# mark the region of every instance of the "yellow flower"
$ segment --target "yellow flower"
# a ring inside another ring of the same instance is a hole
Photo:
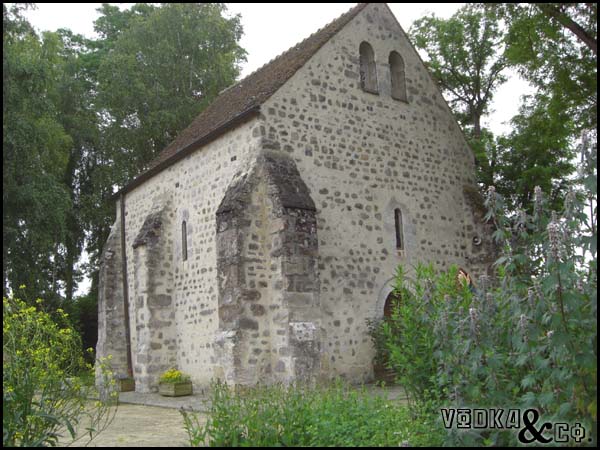
[[[159,380],[162,382],[173,383],[178,382],[189,381],[189,376],[184,374],[180,371],[174,368],[171,368],[163,373]]]

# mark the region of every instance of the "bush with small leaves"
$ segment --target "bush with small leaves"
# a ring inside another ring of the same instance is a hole
[[[508,218],[502,211],[503,200],[493,189],[489,189],[487,203],[489,210],[487,219],[495,224],[495,238],[503,253],[497,262],[495,279],[481,278],[473,290],[457,282],[457,267],[438,274],[432,267],[418,266],[414,281],[406,280],[401,269],[398,273],[397,291],[403,302],[395,308],[390,320],[380,326],[391,367],[397,371],[400,381],[414,399],[448,407],[538,409],[541,422],[582,424],[593,443],[597,439],[597,274],[596,231],[593,218],[584,213],[584,202],[590,200],[588,195],[573,192],[569,194],[560,213],[549,211],[541,190],[536,188],[532,216],[522,212]],[[448,434],[445,443],[451,445],[514,445],[519,443],[513,430],[472,430],[468,433],[455,431]]]
[[[3,446],[56,446],[63,432],[68,432],[72,442],[87,435],[91,438],[108,425],[111,416],[111,405],[116,399],[116,391],[105,401],[99,401],[91,406],[88,397],[91,388],[79,375],[92,371],[91,367],[84,362],[79,335],[71,327],[66,313],[59,309],[52,315],[42,310],[42,300],[36,300],[36,306],[30,306],[20,299],[11,296],[3,299]],[[106,364],[99,362],[103,375],[110,386],[111,374]],[[77,428],[85,418],[86,432],[78,435]],[[89,373],[87,379],[92,379]]]

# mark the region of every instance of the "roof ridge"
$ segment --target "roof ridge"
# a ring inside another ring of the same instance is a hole
[[[119,193],[128,191],[161,170],[182,157],[179,153],[188,154],[218,137],[235,125],[241,124],[240,115],[246,119],[252,116],[248,112],[258,112],[261,105],[284,85],[324,45],[369,4],[359,3],[317,30],[304,39],[273,58],[242,79],[221,91],[217,97],[193,119],[189,125],[178,133],[176,137],[149,162],[147,169],[122,189]]]
[[[273,57],[267,62],[262,65],[243,78],[237,81],[231,85],[219,92],[219,96],[220,95],[225,92],[239,84],[241,84],[246,80],[264,68],[285,55],[303,44],[311,38],[336,22],[346,15],[352,12],[361,5],[365,7],[367,3],[358,3],[354,7],[340,15],[318,29],[302,40],[277,55]]]

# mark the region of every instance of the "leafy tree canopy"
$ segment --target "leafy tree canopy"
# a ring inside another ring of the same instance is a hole
[[[220,91],[234,82],[239,73],[239,65],[245,58],[245,52],[238,44],[242,31],[239,16],[227,17],[224,4],[172,3],[158,5],[139,3],[125,10],[106,4],[99,8],[100,16],[94,23],[99,39],[88,39],[65,29],[37,36],[22,14],[29,4],[3,5],[3,289],[27,286],[29,296],[71,300],[84,270],[96,274],[96,261],[114,218],[112,195],[116,186],[122,186],[146,168],[149,161],[177,135]],[[91,257],[88,268],[77,265],[86,243]]]
[[[466,6],[449,19],[439,19],[432,15],[416,21],[410,32],[416,45],[427,53],[427,63],[440,84],[458,120],[463,126],[476,158],[479,180],[482,185],[496,185],[512,211],[532,198],[534,186],[539,185],[559,206],[572,179],[575,150],[582,135],[597,127],[596,108],[597,99],[596,64],[597,9],[595,4],[480,4]],[[518,115],[512,119],[513,130],[505,136],[495,136],[481,125],[481,118],[489,114],[495,89],[506,80],[502,70],[512,68],[533,85],[537,92],[523,100]]]

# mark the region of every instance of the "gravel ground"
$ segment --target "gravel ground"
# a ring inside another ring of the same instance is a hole
[[[88,446],[103,447],[154,447],[187,446],[187,434],[183,426],[183,418],[177,409],[128,404],[120,404],[115,418],[109,427],[92,440]]]
[[[187,434],[183,426],[183,418],[178,409],[134,404],[120,403],[114,419],[109,426],[90,442],[85,437],[70,446],[104,447],[176,447],[189,446]]]

